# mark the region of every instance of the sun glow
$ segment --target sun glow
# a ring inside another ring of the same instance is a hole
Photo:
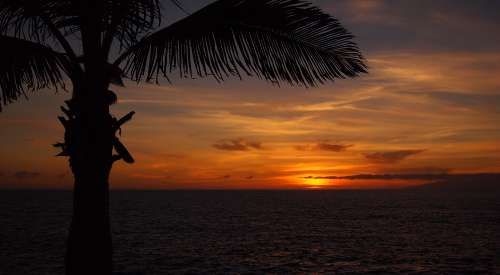
[[[324,179],[306,178],[302,178],[302,184],[305,185],[305,188],[312,189],[321,189],[331,185],[331,183],[329,179]]]

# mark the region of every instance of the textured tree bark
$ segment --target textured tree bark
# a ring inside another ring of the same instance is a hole
[[[109,112],[109,105],[99,97],[89,96],[85,98],[74,97],[69,103],[69,112],[65,112],[68,118],[64,123],[65,131],[65,149],[70,159],[70,165],[74,178],[73,215],[69,231],[65,263],[67,275],[94,274],[112,274],[112,256],[113,252],[111,234],[109,208],[109,176],[113,162],[112,154],[114,134],[112,117]]]

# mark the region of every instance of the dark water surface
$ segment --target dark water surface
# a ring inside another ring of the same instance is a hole
[[[261,274],[306,273],[349,274],[363,273],[380,274],[500,274],[500,198],[498,194],[435,193],[419,191],[143,191],[112,192],[112,219],[115,247],[116,270],[125,274]],[[62,274],[65,237],[70,219],[71,193],[60,191],[0,191],[0,274]]]

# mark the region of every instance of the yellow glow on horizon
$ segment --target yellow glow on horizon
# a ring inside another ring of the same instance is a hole
[[[301,180],[301,185],[308,189],[319,189],[327,187],[327,186],[331,185],[331,180],[327,179],[323,179],[309,178],[302,177]]]

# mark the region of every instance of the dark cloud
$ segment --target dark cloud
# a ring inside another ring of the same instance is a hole
[[[411,156],[419,154],[425,151],[426,150],[400,150],[398,151],[382,152],[378,152],[368,153],[364,154],[365,158],[373,162],[385,164],[386,163],[396,163],[401,161]]]
[[[246,176],[245,179],[250,180],[254,179],[254,176]]]
[[[321,0],[313,1],[318,4],[328,12],[339,18],[357,37],[361,47],[371,50],[392,51],[396,49],[407,49],[461,51],[496,50],[500,37],[498,30],[500,19],[497,14],[500,7],[500,1],[482,0],[473,1],[467,0],[430,0],[408,1],[381,0],[373,1],[357,1],[345,0],[341,1]]]
[[[230,179],[231,177],[231,175],[225,175],[224,174],[223,179]]]
[[[423,166],[425,167],[402,167],[404,168],[392,167],[386,168],[381,171],[377,172],[380,174],[406,174],[404,175],[411,174],[450,174],[453,170],[448,168],[438,167],[431,167],[427,166],[427,167]]]
[[[319,142],[319,143],[311,145],[298,145],[294,147],[296,150],[303,151],[311,151],[316,150],[320,151],[339,152],[343,152],[347,150],[349,148],[354,146],[354,145],[334,144],[329,143],[325,142]]]
[[[312,176],[304,177],[304,179],[327,179],[350,180],[430,180],[447,179],[455,175],[445,174],[358,174],[360,175],[340,176],[322,176],[314,177]]]
[[[305,179],[321,179],[354,180],[456,180],[480,178],[492,178],[499,179],[500,174],[496,173],[491,173],[451,174],[444,173],[440,174],[362,174],[346,176],[314,176],[302,177]]]
[[[31,179],[39,177],[42,174],[38,172],[25,171],[23,170],[14,173],[13,176],[18,179]]]
[[[425,184],[414,188],[425,189],[461,190],[466,191],[488,191],[488,190],[497,192],[500,191],[500,174],[498,173],[461,174],[448,174],[444,173],[442,174],[363,174],[347,176],[332,176],[312,177],[314,176],[304,177],[304,179],[320,179],[343,180],[414,180],[429,181]]]
[[[336,152],[341,152],[345,151],[349,148],[353,146],[353,145],[334,144],[324,143],[318,143],[315,148],[318,150]]]
[[[219,140],[217,143],[213,144],[213,147],[219,150],[232,151],[247,151],[253,149],[258,150],[262,150],[263,148],[261,142],[249,141],[241,138],[239,139],[229,139]]]
[[[448,194],[455,191],[468,193],[468,196],[472,192],[478,192],[482,193],[486,192],[491,195],[492,194],[498,194],[500,191],[500,174],[496,173],[490,173],[486,174],[464,174],[452,175],[448,178],[436,180],[433,181],[424,185],[413,187],[414,189],[418,189],[438,191],[444,191]]]

